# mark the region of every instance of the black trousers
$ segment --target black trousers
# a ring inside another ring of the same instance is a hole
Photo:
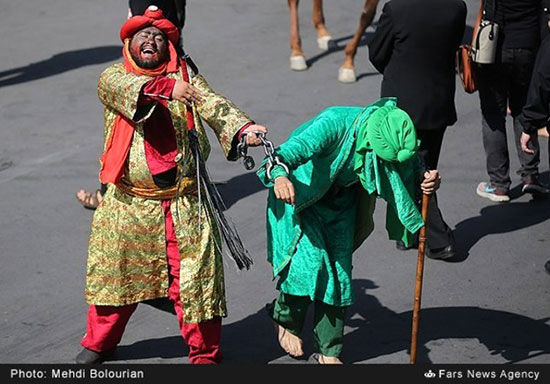
[[[436,194],[431,194],[428,210],[427,239],[427,246],[430,250],[434,250],[446,247],[455,244],[454,237],[451,230],[444,220],[441,212],[439,208]],[[417,130],[417,135],[421,142],[418,153],[426,169],[433,170],[437,169],[441,148],[446,127],[436,130]],[[421,196],[420,188],[417,195]]]
[[[532,146],[535,150],[535,154],[527,154],[521,150],[520,139],[522,131],[519,116],[526,102],[527,94],[535,60],[536,52],[528,49],[504,49],[501,54],[497,63],[488,65],[480,65],[478,72],[478,85],[482,116],[482,132],[483,142],[486,154],[486,166],[490,181],[493,185],[506,191],[510,189],[511,182],[509,169],[510,165],[507,141],[506,125],[507,107],[511,110],[515,140],[515,144],[521,166],[518,173],[523,180],[538,175],[538,167],[540,160],[538,139],[533,140]]]

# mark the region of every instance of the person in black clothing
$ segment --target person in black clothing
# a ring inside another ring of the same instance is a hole
[[[410,115],[415,125],[418,137],[421,141],[419,153],[427,169],[437,169],[443,137],[446,129],[457,121],[454,99],[455,91],[455,55],[464,33],[467,8],[462,0],[393,0],[385,4],[374,36],[369,45],[370,60],[377,70],[383,74],[381,97],[393,96],[397,98],[398,106]],[[455,244],[452,232],[443,219],[435,194],[430,199],[428,216],[427,257],[445,259],[455,256]],[[398,249],[403,249],[403,244],[397,243]]]
[[[171,21],[174,25],[180,29],[180,42],[177,48],[181,48],[181,39],[182,35],[181,31],[185,24],[185,16],[186,0],[129,0],[129,15],[143,15],[150,5],[154,5],[161,9],[166,18]]]
[[[185,22],[185,14],[186,0],[129,0],[129,10],[132,15],[142,15],[150,5],[156,5],[162,10],[165,17],[181,30],[184,26]]]
[[[507,108],[511,110],[516,146],[521,166],[518,172],[522,179],[522,192],[537,194],[550,192],[538,181],[538,167],[540,160],[538,142],[533,142],[533,153],[524,153],[520,147],[520,139],[522,128],[518,118],[525,103],[530,80],[540,39],[540,20],[542,9],[541,0],[487,0],[485,4],[486,19],[496,22],[499,26],[496,60],[495,64],[481,64],[478,68],[478,85],[482,116],[482,130],[483,142],[486,154],[486,166],[490,181],[479,183],[476,191],[478,195],[497,202],[506,202],[510,200],[509,193],[511,182],[509,171],[510,166],[506,135],[506,122]]]
[[[547,37],[542,43],[535,61],[533,73],[528,91],[525,105],[519,118],[520,123],[522,127],[521,144],[522,150],[527,153],[534,153],[533,145],[538,139],[537,133],[538,129],[546,127],[548,131],[548,122],[550,119],[550,37]]]
[[[526,103],[520,116],[520,120],[523,130],[520,141],[523,152],[529,154],[533,154],[538,146],[538,137],[537,132],[539,128],[545,127],[550,134],[549,124],[550,118],[550,36],[547,36],[541,44],[536,60],[528,92]],[[550,259],[544,266],[546,271],[550,274]],[[550,140],[549,142],[549,152],[550,150]]]
[[[550,27],[549,23],[550,17],[550,0],[541,0],[542,9],[543,11],[541,14],[541,41],[545,39],[550,33]]]

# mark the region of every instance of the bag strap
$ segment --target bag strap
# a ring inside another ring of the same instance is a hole
[[[484,10],[485,0],[481,0],[480,3],[480,8],[475,21],[474,26],[472,37],[471,46],[473,47],[475,46],[475,42],[481,22],[484,12]]]
[[[457,71],[462,84],[464,84],[464,76],[465,78],[464,71],[464,66],[462,58],[462,50],[467,49],[466,46],[463,45],[462,44],[456,52],[456,59]]]

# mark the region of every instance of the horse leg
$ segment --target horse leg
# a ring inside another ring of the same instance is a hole
[[[317,31],[317,37],[320,38],[326,36],[330,36],[330,34],[326,27],[325,23],[325,19],[324,17],[322,0],[313,0],[313,15],[312,20],[313,24]]]
[[[302,49],[299,28],[299,23],[298,10],[299,0],[288,0],[288,2],[290,13],[290,40],[291,56],[304,56],[304,53]]]
[[[299,71],[307,69],[307,66],[301,44],[301,40],[299,30],[299,21],[298,10],[299,0],[288,0],[289,9],[290,13],[290,46],[291,50],[290,65],[291,69],[294,70]]]
[[[313,0],[313,16],[312,20],[313,24],[316,29],[317,33],[317,42],[320,49],[326,51],[331,49],[333,42],[330,33],[326,27],[325,22],[323,11],[323,7],[322,0]]]
[[[359,25],[353,37],[350,41],[346,46],[345,51],[345,61],[343,67],[353,69],[354,67],[354,59],[356,55],[358,46],[362,37],[365,32],[367,28],[372,22],[374,18],[379,0],[365,0],[364,8],[360,17]]]
[[[353,82],[356,80],[354,70],[355,68],[354,61],[360,41],[367,28],[372,22],[374,18],[379,0],[365,0],[364,8],[360,17],[359,25],[353,37],[346,46],[345,51],[345,60],[339,71],[339,80],[343,82]]]

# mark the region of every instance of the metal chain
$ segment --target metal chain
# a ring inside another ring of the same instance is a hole
[[[271,179],[271,173],[274,167],[278,165],[284,168],[287,173],[289,173],[289,169],[287,165],[283,162],[280,159],[275,153],[275,149],[273,143],[267,139],[264,132],[255,131],[250,133],[256,134],[262,143],[266,157],[268,158],[266,165],[266,173],[268,178]],[[243,161],[244,167],[248,170],[254,169],[255,163],[253,158],[247,154],[246,133],[244,133],[241,138],[241,140],[237,147],[239,157],[243,157]]]
[[[246,170],[251,170],[254,168],[255,164],[254,159],[250,156],[247,153],[248,147],[246,143],[246,133],[243,133],[240,141],[237,147],[238,156],[243,158],[243,164]]]

